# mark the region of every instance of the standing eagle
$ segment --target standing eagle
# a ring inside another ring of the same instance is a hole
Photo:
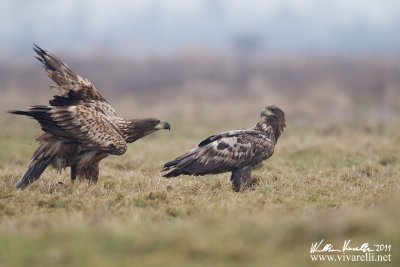
[[[245,188],[251,186],[251,167],[270,157],[273,153],[275,145],[285,126],[285,113],[279,108],[272,105],[265,108],[261,113],[261,120],[253,127],[248,129],[229,131],[211,136],[204,140],[195,148],[172,161],[165,164],[163,171],[170,171],[162,176],[169,178],[181,175],[196,175],[215,174],[227,172],[232,172],[231,179],[234,191],[240,191],[241,188]]]
[[[25,111],[15,110],[9,113],[28,116],[38,121],[44,133],[35,139],[41,144],[34,153],[28,169],[16,185],[17,188],[22,189],[38,179],[49,164],[59,170],[69,166],[71,170],[71,181],[75,180],[77,176],[92,182],[97,182],[99,171],[99,161],[110,155],[123,155],[127,149],[127,144],[137,140],[160,129],[170,129],[168,122],[152,118],[127,120],[119,117],[109,103],[105,100],[92,83],[76,74],[64,63],[55,56],[35,45],[34,50],[37,54],[36,58],[42,63],[48,75],[57,85],[51,86],[58,93],[49,101],[49,105],[38,105],[32,106]]]

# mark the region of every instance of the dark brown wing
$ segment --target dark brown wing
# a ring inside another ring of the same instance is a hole
[[[171,171],[163,176],[167,177],[174,177],[181,174],[196,175],[200,175],[227,172],[232,170],[254,165],[271,156],[274,149],[274,144],[265,135],[258,131],[252,130],[240,130],[236,131],[227,132],[209,137],[199,144],[199,147],[177,158],[173,161],[169,162],[164,165],[164,171]]]
[[[124,153],[127,148],[126,142],[117,126],[105,115],[90,105],[75,105],[77,106],[61,107],[54,108],[50,111],[52,120],[53,120],[68,134],[88,148],[98,149],[107,153],[117,154],[119,155]]]
[[[48,75],[57,85],[51,87],[58,95],[63,97],[67,97],[72,93],[75,97],[79,96],[80,100],[87,100],[106,101],[97,90],[93,84],[87,79],[83,78],[75,73],[62,61],[52,54],[47,51],[42,49],[35,45],[33,49],[36,52],[37,56],[36,58],[42,63]],[[57,101],[55,103],[57,106]]]

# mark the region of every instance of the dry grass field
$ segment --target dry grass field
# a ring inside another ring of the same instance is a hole
[[[203,138],[213,133],[234,128],[251,126],[256,118],[247,120],[247,124],[233,120],[172,121],[172,132],[160,132],[130,145],[127,153],[120,157],[110,157],[103,161],[98,185],[90,185],[85,182],[69,183],[69,171],[59,174],[52,170],[47,170],[40,180],[24,191],[15,190],[14,185],[26,168],[35,144],[29,145],[39,130],[34,121],[6,116],[1,121],[0,154],[0,266],[295,266],[339,266],[328,262],[312,262],[309,254],[311,243],[324,239],[338,246],[348,239],[357,244],[365,242],[372,244],[392,244],[392,260],[378,266],[397,266],[400,262],[398,250],[400,243],[399,219],[400,156],[400,134],[398,125],[361,123],[302,126],[291,126],[289,117],[288,127],[279,141],[274,156],[256,169],[254,175],[259,181],[255,189],[237,193],[231,190],[228,174],[200,177],[185,176],[169,180],[162,178],[159,172],[163,163],[195,145]],[[377,266],[375,262],[352,262],[350,266]]]
[[[399,122],[400,102],[399,60],[348,59],[258,60],[239,61],[198,56],[186,58],[140,61],[82,60],[76,64],[78,72],[91,79],[120,114],[127,118],[153,116],[168,120],[172,126],[171,131],[158,132],[130,145],[127,153],[120,157],[110,157],[102,161],[99,182],[95,185],[79,182],[71,184],[68,170],[60,174],[50,169],[43,174],[42,178],[24,191],[16,191],[14,185],[29,165],[29,159],[37,145],[31,142],[40,131],[37,123],[28,119],[5,114],[5,110],[46,103],[50,95],[49,82],[38,65],[0,65],[0,86],[2,94],[0,101],[0,138],[0,266],[299,266],[400,266],[400,231],[398,226],[400,219],[400,126]],[[269,104],[277,104],[287,113],[287,127],[278,142],[274,155],[252,173],[259,183],[254,189],[236,193],[232,191],[228,174],[200,177],[184,176],[169,180],[160,176],[161,165],[198,144],[203,138],[222,131],[253,126],[261,109]],[[355,262],[347,263],[311,262],[310,245],[323,239],[338,248],[349,238],[355,247],[365,242],[371,244],[387,244],[392,246],[391,262]]]

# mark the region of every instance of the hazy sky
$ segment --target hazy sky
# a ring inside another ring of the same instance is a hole
[[[88,53],[102,49],[118,54],[138,55],[137,54],[179,52],[184,50],[205,49],[221,51],[232,51],[238,36],[250,37],[260,52],[281,53],[375,53],[393,54],[400,52],[400,0],[225,0],[136,0],[132,1],[64,0],[0,0],[0,57],[6,58],[11,55],[24,55],[31,52],[31,44],[35,42],[51,50],[64,49],[79,53]]]

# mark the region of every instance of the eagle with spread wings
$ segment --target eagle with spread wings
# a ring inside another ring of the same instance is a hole
[[[9,113],[28,116],[38,121],[44,133],[37,137],[39,146],[34,153],[28,169],[16,185],[18,189],[23,189],[39,178],[43,172],[50,164],[60,171],[66,167],[70,167],[72,181],[79,177],[96,183],[99,175],[99,161],[110,155],[123,155],[127,149],[127,143],[131,143],[145,136],[162,129],[171,129],[168,122],[153,118],[127,120],[118,116],[114,109],[103,97],[89,80],[81,77],[72,71],[67,65],[52,54],[35,45],[33,49],[37,54],[36,58],[42,63],[48,76],[56,83],[52,88],[58,93],[49,101],[49,105],[34,105],[23,111],[19,110],[10,111]]]
[[[271,105],[266,107],[261,113],[261,120],[253,127],[248,129],[229,131],[211,136],[204,140],[195,148],[188,152],[165,164],[163,171],[169,171],[162,176],[169,178],[184,175],[196,175],[217,174],[227,172],[231,172],[231,179],[234,191],[239,191],[252,185],[251,174],[252,166],[256,165],[272,156],[276,144],[285,126],[285,115],[283,111],[276,106]]]

